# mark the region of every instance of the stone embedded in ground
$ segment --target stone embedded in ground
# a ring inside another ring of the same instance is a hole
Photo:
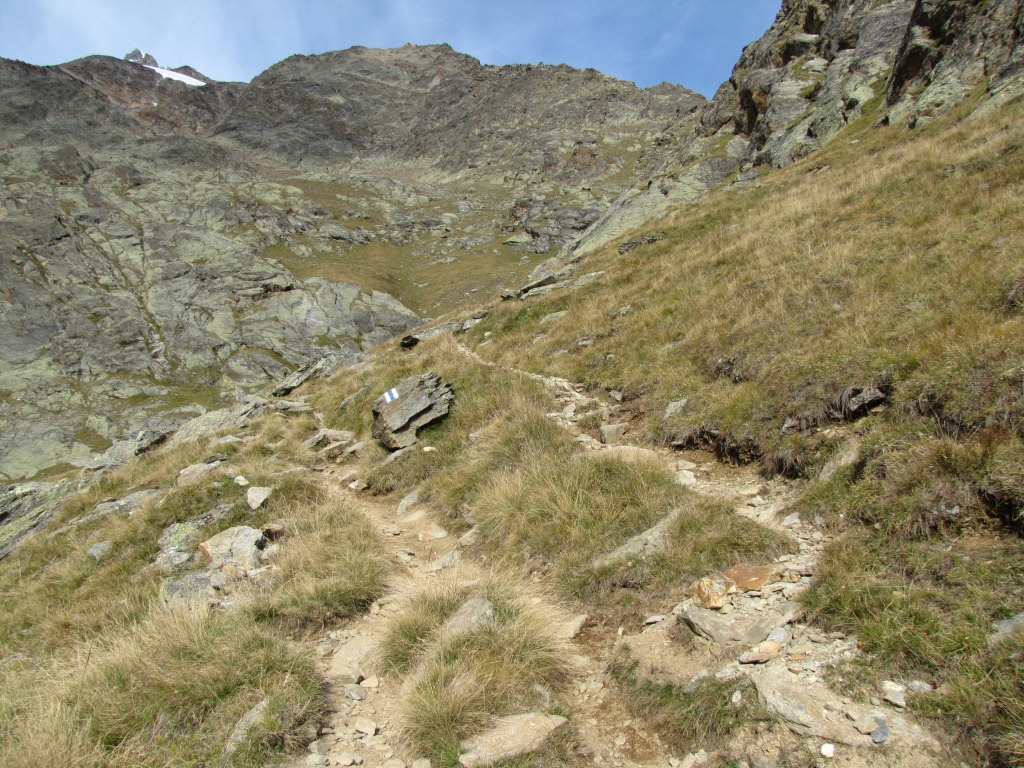
[[[879,744],[885,743],[889,739],[891,732],[885,720],[881,718],[876,718],[877,728],[871,733],[872,743]]]
[[[333,757],[332,760],[334,765],[345,766],[359,765],[363,762],[362,758],[351,753],[340,753]]]
[[[732,579],[724,576],[715,575],[699,579],[692,587],[692,599],[700,608],[709,609],[719,609],[725,606],[730,600],[730,595],[736,592],[736,585]]]
[[[634,559],[642,559],[659,551],[665,546],[672,525],[677,517],[677,513],[672,513],[651,528],[638,534],[610,553],[599,557],[592,561],[591,565],[595,568],[602,568],[621,560]]]
[[[176,483],[180,487],[184,487],[197,484],[217,473],[218,469],[223,462],[218,461],[213,462],[204,462],[186,467],[179,472]]]
[[[989,637],[989,644],[995,644],[1001,642],[1009,637],[1018,629],[1024,626],[1024,611],[1013,617],[993,624],[994,633]]]
[[[270,393],[275,397],[282,397],[290,393],[310,379],[316,377],[327,377],[343,364],[344,360],[339,355],[328,354],[302,366],[294,371],[282,380]]]
[[[483,597],[475,597],[464,602],[449,618],[444,624],[443,629],[448,632],[454,634],[474,629],[482,629],[493,623],[495,616],[495,606],[490,601]]]
[[[470,547],[475,545],[479,541],[480,535],[480,531],[478,527],[473,527],[459,538],[458,543],[460,547]]]
[[[130,517],[148,501],[160,495],[158,491],[149,489],[135,492],[120,499],[101,502],[95,505],[89,513],[74,519],[61,528],[51,534],[63,533],[85,523],[111,515],[118,515]],[[0,509],[0,519],[3,519],[3,511]]]
[[[274,488],[253,486],[248,488],[246,494],[246,502],[251,510],[257,510],[271,495]]]
[[[355,436],[353,432],[344,430],[337,430],[324,428],[317,431],[315,434],[303,441],[303,446],[315,451],[320,450],[331,444],[346,444],[351,443]]]
[[[260,551],[266,541],[261,531],[247,526],[237,526],[225,530],[200,544],[199,551],[206,559],[211,569],[219,569],[227,566],[243,570],[259,567]]]
[[[695,487],[698,483],[696,476],[691,470],[684,469],[676,470],[676,481],[681,485],[688,487]]]
[[[366,690],[367,689],[358,684],[348,683],[343,686],[347,698],[356,701],[362,701],[366,699],[368,695]]]
[[[724,575],[735,583],[736,588],[744,591],[759,590],[773,578],[776,572],[775,568],[771,566],[757,566],[746,564],[740,564],[730,568],[724,572]]]
[[[421,541],[428,541],[441,540],[447,538],[449,534],[448,531],[441,526],[434,524],[432,524],[418,534],[418,539]]]
[[[465,768],[476,768],[480,766],[487,766],[534,752],[541,747],[552,734],[569,722],[563,717],[538,713],[528,713],[499,719],[491,729],[468,739],[462,743],[459,763]]]
[[[263,699],[239,719],[226,742],[223,749],[224,754],[233,754],[247,738],[250,730],[263,718],[268,704],[268,699]]]
[[[916,679],[908,682],[906,685],[908,691],[918,694],[925,694],[933,692],[935,690],[933,686],[925,681]]]
[[[353,728],[355,732],[364,734],[368,736],[372,736],[377,733],[378,727],[376,723],[372,720],[367,718],[356,718]]]
[[[398,758],[393,758],[388,760],[381,764],[380,768],[406,768],[406,764],[405,761]]]
[[[442,384],[437,374],[428,373],[407,378],[375,400],[372,407],[373,418],[372,435],[388,449],[397,450],[411,446],[417,442],[416,432],[421,428],[438,421],[448,415],[454,396],[452,384]]]
[[[410,768],[432,768],[431,760],[424,758],[419,758],[411,764]]]
[[[109,554],[114,544],[110,541],[103,541],[93,545],[87,550],[86,554],[98,562],[102,560]]]
[[[414,490],[406,495],[400,502],[396,511],[396,516],[402,516],[414,505],[419,501],[419,490]]]
[[[623,423],[617,423],[615,424],[605,424],[600,427],[600,439],[603,444],[612,444],[617,442],[623,438],[627,429],[628,425]]]
[[[668,420],[683,412],[688,403],[687,397],[667,403],[662,419]]]
[[[208,605],[212,590],[211,579],[206,573],[194,573],[176,577],[171,577],[164,579],[161,585],[159,597],[162,603],[166,605],[177,604],[184,604],[197,607]]]
[[[376,649],[377,643],[372,637],[365,635],[357,635],[338,647],[331,659],[329,668],[330,676],[343,684],[358,684],[365,676],[363,668]]]
[[[462,321],[452,321],[454,322],[445,323],[431,328],[419,330],[405,336],[400,341],[400,345],[405,349],[410,349],[416,346],[420,343],[434,336],[446,333],[454,333],[461,329],[462,325]]]
[[[571,619],[560,627],[559,635],[570,640],[575,638],[581,631],[589,617],[589,614],[579,614]]]
[[[238,486],[245,487],[249,485],[248,479],[241,475],[239,475],[234,478],[234,481]]]
[[[458,550],[454,550],[443,557],[427,565],[423,570],[429,573],[437,572],[457,565],[461,558],[460,554]]]
[[[907,690],[904,686],[891,681],[883,681],[878,685],[878,689],[881,694],[883,699],[897,707],[902,708],[906,706],[906,699],[905,695]]]
[[[739,643],[751,645],[761,642],[777,625],[779,618],[776,614],[770,614],[748,617],[732,614],[725,616],[713,611],[700,608],[696,606],[687,606],[682,613],[681,618],[694,633],[720,644]]]

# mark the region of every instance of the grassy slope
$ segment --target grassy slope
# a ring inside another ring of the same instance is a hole
[[[1024,107],[1018,102],[975,116],[954,115],[914,132],[856,124],[815,155],[744,190],[725,190],[648,226],[666,237],[620,257],[611,247],[587,261],[585,271],[608,270],[602,281],[581,290],[502,306],[471,333],[480,353],[497,361],[589,383],[595,389],[618,390],[652,440],[706,445],[735,460],[760,459],[766,471],[815,478],[835,451],[859,441],[859,458],[831,479],[808,482],[801,510],[848,534],[827,553],[819,579],[805,601],[823,625],[857,633],[865,647],[882,658],[890,675],[923,677],[939,687],[918,706],[952,722],[983,749],[1021,760],[1024,735],[1024,689],[1020,681],[1020,635],[995,651],[985,644],[993,622],[1024,610],[1024,545],[1019,537],[1024,490],[1024,261]],[[879,383],[887,401],[852,422],[832,418],[829,408],[847,387]],[[686,397],[682,412],[665,419],[666,403]],[[792,417],[806,428],[785,434],[782,425]],[[879,672],[866,670],[855,678],[871,683]],[[563,309],[569,314],[552,323],[541,319]]]
[[[762,457],[766,468],[812,477],[851,436],[859,439],[860,459],[828,480],[808,480],[799,508],[846,534],[828,553],[806,604],[823,625],[854,632],[884,666],[844,674],[856,686],[886,675],[923,677],[940,688],[913,705],[952,722],[988,753],[1019,760],[1024,724],[1020,636],[993,650],[985,645],[991,622],[1024,610],[1024,548],[1014,532],[1024,497],[1022,289],[1024,138],[1019,104],[977,117],[950,117],[913,133],[855,125],[814,157],[742,191],[723,191],[654,223],[667,237],[621,257],[611,248],[589,259],[586,270],[608,270],[604,279],[579,291],[499,306],[468,338],[472,346],[502,362],[617,390],[652,440],[708,440],[729,457]],[[265,515],[292,520],[282,588],[234,613],[207,619],[154,612],[157,579],[144,569],[163,525],[206,511],[230,486],[205,485],[143,510],[131,519],[99,521],[54,538],[36,536],[0,566],[0,658],[17,651],[30,658],[0,667],[0,710],[6,765],[38,765],[72,753],[81,765],[254,764],[296,742],[319,705],[315,668],[288,638],[352,614],[382,589],[387,571],[376,536],[351,509],[306,482],[285,484]],[[436,452],[413,451],[368,473],[372,492],[399,494],[420,485],[426,498],[450,513],[453,532],[479,525],[484,549],[497,565],[511,568],[539,558],[549,565],[564,593],[599,606],[622,576],[653,594],[724,564],[738,552],[751,561],[781,551],[785,541],[720,527],[724,510],[692,498],[658,467],[590,459],[543,416],[556,406],[538,382],[462,357],[447,339],[436,339],[407,354],[391,342],[370,363],[306,388],[328,425],[368,433],[370,402],[404,376],[434,369],[459,395],[451,417],[420,435]],[[269,416],[251,428],[256,439],[232,457],[232,465],[258,484],[283,467],[314,460],[298,443],[316,427],[313,418]],[[582,567],[675,509],[683,511],[671,557],[644,573],[608,574]],[[114,475],[64,511],[63,521],[129,489],[170,486],[177,469],[223,447],[158,452]],[[884,381],[889,401],[853,423],[827,421],[829,404],[848,386]],[[270,692],[273,716],[236,757],[218,750],[239,714]],[[642,701],[669,700],[680,718],[693,706],[670,691],[637,691]],[[97,565],[83,555],[91,541],[113,539],[116,555]],[[141,685],[133,674],[143,658],[175,658]],[[802,417],[807,430],[783,436],[780,427],[788,417]],[[688,405],[669,421],[662,417],[666,403],[686,397]],[[486,638],[478,638],[481,665],[491,664]],[[371,468],[383,455],[369,451],[362,463]],[[540,322],[558,309],[569,311],[561,320]],[[451,751],[447,742],[428,745],[436,754]],[[509,687],[501,707],[521,694]]]

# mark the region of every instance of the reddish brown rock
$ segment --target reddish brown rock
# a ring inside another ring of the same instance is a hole
[[[773,578],[776,569],[770,566],[757,566],[746,564],[738,564],[725,571],[724,575],[735,583],[736,588],[744,591],[759,590]]]
[[[703,578],[696,582],[692,588],[693,601],[700,607],[706,609],[719,609],[725,606],[730,600],[730,595],[736,591],[736,585],[733,580],[719,575]]]

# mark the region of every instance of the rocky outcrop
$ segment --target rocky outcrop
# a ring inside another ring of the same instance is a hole
[[[454,397],[452,384],[442,384],[437,374],[429,373],[407,378],[375,400],[372,407],[373,418],[372,435],[390,450],[398,450],[410,447],[416,443],[418,430],[442,419],[448,414]]]
[[[775,22],[763,37],[746,47],[732,74],[702,111],[697,128],[680,125],[667,133],[672,148],[660,166],[641,183],[623,194],[584,234],[580,241],[561,250],[562,263],[575,261],[649,219],[670,205],[698,200],[712,188],[731,180],[743,184],[757,178],[759,168],[780,168],[810,154],[834,137],[842,128],[865,115],[877,121],[912,126],[943,113],[981,86],[995,100],[1009,97],[1024,90],[1024,54],[1019,46],[1024,16],[1019,0],[967,3],[944,0],[785,0]]]

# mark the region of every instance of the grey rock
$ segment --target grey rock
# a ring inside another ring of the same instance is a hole
[[[283,397],[289,394],[303,384],[313,378],[327,378],[345,363],[344,359],[338,354],[330,354],[319,358],[296,369],[271,390],[271,395],[275,397]]]
[[[455,550],[424,567],[424,572],[429,573],[435,573],[453,567],[459,563],[461,556],[459,550]]]
[[[98,562],[102,561],[111,551],[114,543],[108,540],[93,545],[86,551],[86,555]]]
[[[247,526],[236,526],[225,530],[200,544],[199,551],[213,570],[227,566],[244,570],[259,567],[260,562],[259,557],[261,549],[266,545],[266,539],[261,531]]]
[[[213,589],[210,578],[206,573],[190,573],[180,576],[165,578],[162,583],[159,596],[164,605],[183,604],[198,607],[203,607],[207,606],[213,593]]]
[[[462,329],[462,321],[454,321],[429,328],[416,331],[403,337],[400,341],[400,346],[406,349],[410,349],[432,337],[447,333],[454,333]]]
[[[475,545],[479,541],[481,533],[479,527],[473,527],[459,538],[458,542],[460,547],[470,547]]]
[[[391,451],[406,448],[416,443],[418,430],[447,416],[454,397],[453,387],[449,384],[442,384],[437,374],[429,373],[410,377],[376,399],[372,407],[373,416],[372,435]]]
[[[160,495],[157,490],[148,489],[135,492],[120,499],[106,501],[98,503],[90,512],[69,522],[50,535],[60,534],[86,523],[112,515],[130,517],[147,502],[156,498]]]
[[[456,634],[470,630],[484,628],[492,624],[495,618],[495,607],[490,601],[483,597],[475,597],[464,602],[447,620],[443,626],[444,631],[452,634]]]
[[[186,467],[179,472],[175,483],[180,487],[185,487],[197,484],[217,474],[222,462],[218,461],[204,462]]]
[[[357,684],[347,683],[344,687],[345,694],[348,699],[356,701],[362,701],[366,699],[368,695],[367,689]]]
[[[246,494],[246,502],[251,510],[255,510],[261,507],[266,500],[273,494],[273,488],[269,487],[252,486],[247,489]]]
[[[683,412],[688,403],[688,399],[686,397],[667,403],[663,417],[666,421]]]
[[[896,706],[902,708],[906,706],[906,688],[899,684],[889,681],[882,681],[878,686],[879,693],[881,694],[883,699]]]
[[[879,744],[885,743],[889,739],[891,734],[889,726],[883,718],[876,718],[877,724],[877,728],[871,733],[872,743]]]
[[[597,558],[591,563],[594,568],[604,568],[618,561],[633,559],[642,559],[661,550],[666,543],[670,529],[677,516],[674,514],[670,514],[655,526],[633,537],[612,552]]]
[[[7,556],[20,542],[26,535],[50,521],[66,498],[79,489],[76,484],[66,480],[58,483],[38,482],[0,486],[0,560]]]
[[[352,442],[355,436],[353,432],[345,430],[325,429],[320,429],[312,436],[303,441],[303,445],[311,450],[321,450],[330,445],[346,445]]]
[[[600,427],[600,438],[602,443],[607,444],[613,444],[621,440],[625,434],[628,425],[620,423],[614,424],[605,424]]]
[[[409,511],[411,507],[417,503],[419,499],[419,490],[414,490],[406,495],[400,502],[396,511],[396,516],[403,516]]]
[[[263,699],[239,719],[228,738],[223,749],[224,754],[233,754],[246,741],[252,728],[264,718],[268,705],[268,699]]]
[[[1024,611],[1013,617],[993,624],[994,633],[989,637],[989,644],[997,644],[1008,638],[1020,628],[1024,626]]]
[[[779,617],[772,613],[750,617],[733,614],[724,616],[717,612],[688,605],[682,612],[681,617],[693,633],[719,644],[740,643],[746,645],[752,645],[765,640],[778,623]]]
[[[459,764],[465,768],[479,768],[532,753],[541,747],[553,733],[566,725],[568,721],[563,717],[538,713],[529,713],[501,718],[487,731],[464,741],[461,746],[462,753],[459,757]]]

